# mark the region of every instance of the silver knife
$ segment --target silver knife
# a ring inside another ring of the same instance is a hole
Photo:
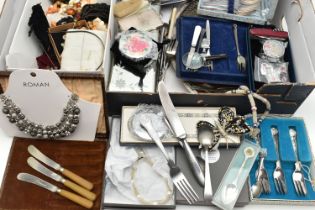
[[[28,165],[34,169],[35,170],[43,174],[48,177],[49,177],[58,182],[60,182],[64,184],[65,186],[69,188],[88,199],[92,201],[94,201],[96,197],[96,195],[92,192],[91,192],[80,186],[74,183],[69,180],[63,178],[63,177],[47,168],[34,158],[33,157],[29,157],[27,160]]]
[[[45,155],[34,146],[33,145],[29,145],[31,146],[28,146],[28,152],[34,157],[42,162],[58,171],[62,172],[61,173],[69,178],[78,184],[87,189],[90,190],[93,188],[93,184],[87,180],[83,178],[69,170],[64,168],[59,164],[54,161]]]
[[[183,148],[189,161],[190,165],[195,176],[198,182],[201,186],[203,186],[205,181],[203,172],[202,172],[201,168],[186,139],[186,132],[179,117],[173,104],[166,88],[163,82],[159,82],[158,87],[159,97],[161,101],[167,120],[173,131],[175,135],[178,139],[180,144]]]
[[[47,182],[37,177],[27,173],[20,173],[16,176],[18,180],[34,184],[38,186],[48,190],[52,192],[57,193],[62,196],[86,208],[90,208],[93,206],[93,202],[89,200],[75,194],[59,188],[58,187]]]
[[[188,69],[191,64],[194,53],[195,53],[195,49],[197,45],[200,34],[202,29],[201,26],[197,25],[194,30],[193,36],[191,44],[191,47],[187,57],[186,65],[186,69],[187,67]]]

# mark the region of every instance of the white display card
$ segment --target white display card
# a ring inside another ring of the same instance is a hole
[[[60,121],[63,114],[63,110],[72,94],[62,82],[58,75],[52,71],[40,70],[19,70],[11,73],[7,89],[4,94],[8,97],[20,108],[22,113],[26,116],[26,118],[33,122],[44,125],[53,125]],[[81,111],[80,114],[79,123],[74,133],[69,136],[61,139],[66,140],[76,140],[93,141],[95,137],[101,105],[99,104],[88,102],[80,99],[77,103]],[[1,111],[0,116],[0,126],[8,136],[26,137],[30,138],[31,136],[20,131],[15,124],[9,122],[9,121],[5,114]],[[2,111],[3,104],[4,103],[0,102],[0,108]]]

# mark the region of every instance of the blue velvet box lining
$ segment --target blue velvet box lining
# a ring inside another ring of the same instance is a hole
[[[291,118],[266,118],[262,123],[260,127],[261,131],[261,144],[262,148],[267,148],[267,156],[264,163],[269,177],[271,188],[271,194],[261,194],[258,199],[283,200],[315,200],[315,193],[312,188],[311,183],[307,181],[306,182],[308,193],[306,196],[298,196],[295,190],[292,178],[292,174],[295,168],[295,156],[289,133],[289,130],[291,127],[296,129],[297,135],[298,152],[299,158],[303,165],[310,166],[312,159],[312,155],[309,143],[309,141],[305,125],[303,119]],[[272,136],[271,129],[272,127],[276,127],[279,132],[279,145],[281,164],[284,171],[288,192],[287,194],[283,195],[277,193],[275,187],[273,176],[273,172],[275,168],[275,164],[277,159],[277,156]],[[257,159],[250,173],[250,178],[251,184],[254,184],[256,180],[255,177],[255,173],[258,167],[258,159]],[[307,177],[307,175],[304,171],[304,176]]]
[[[249,63],[249,52],[248,45],[249,47],[248,24],[237,23],[238,27],[238,35],[240,50],[241,54],[246,58],[247,66],[246,71],[242,72],[237,68],[237,53],[233,31],[233,24],[237,22],[223,20],[219,20],[214,18],[209,19],[210,23],[211,43],[211,55],[214,55],[224,53],[228,55],[228,59],[213,61],[214,67],[213,71],[209,71],[209,69],[205,67],[200,68],[197,72],[192,72],[186,69],[182,61],[182,56],[190,50],[194,30],[195,26],[199,25],[203,28],[205,28],[207,18],[195,17],[182,17],[177,22],[177,39],[179,43],[176,55],[176,60],[177,68],[176,70],[177,76],[185,80],[197,82],[203,82],[215,84],[232,85],[246,85],[251,87],[252,76]]]

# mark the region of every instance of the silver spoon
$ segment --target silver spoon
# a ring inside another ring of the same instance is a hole
[[[232,183],[226,185],[224,189],[223,190],[222,197],[222,201],[227,204],[231,203],[237,199],[238,191],[239,190],[238,187],[237,183],[238,183],[240,176],[246,164],[248,159],[252,158],[255,156],[255,152],[253,148],[251,147],[246,147],[244,150],[244,156],[245,156],[241,166],[238,171],[237,176],[236,174],[235,178]]]
[[[200,144],[199,149],[203,148],[205,153],[205,159],[204,157],[205,163],[205,174],[204,193],[204,198],[205,202],[210,203],[212,199],[213,192],[212,188],[210,172],[209,161],[209,148],[212,147],[214,137],[214,133],[213,132],[214,126],[209,123],[205,121],[199,121],[197,125],[198,136],[198,140]]]

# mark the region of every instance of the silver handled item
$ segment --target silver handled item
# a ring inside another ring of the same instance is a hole
[[[204,150],[205,158],[204,156],[205,164],[205,175],[204,194],[204,199],[206,203],[210,203],[212,199],[213,193],[211,181],[209,161],[209,148],[211,148],[214,140],[214,135],[213,130],[214,126],[211,126],[211,124],[205,121],[201,121],[197,123],[198,140],[200,144],[199,148]]]
[[[195,27],[192,39],[190,51],[189,51],[186,64],[186,69],[188,69],[187,66],[190,66],[194,55],[195,53],[195,49],[197,45],[200,34],[202,29],[201,26],[198,25],[196,26]]]
[[[234,36],[237,52],[237,66],[240,71],[245,71],[246,69],[246,61],[245,57],[241,55],[239,45],[238,35],[238,31],[237,24],[233,24],[233,28]]]
[[[279,132],[277,128],[273,127],[272,126],[271,131],[272,135],[276,152],[277,156],[276,166],[273,173],[274,182],[275,182],[276,191],[281,194],[286,194],[287,192],[287,187],[285,177],[281,164],[279,152]]]
[[[205,181],[203,172],[202,172],[201,168],[186,139],[187,135],[182,123],[178,115],[170,97],[166,88],[164,84],[164,82],[159,82],[158,87],[159,97],[165,113],[165,115],[170,126],[173,132],[179,141],[179,143],[184,150],[193,172],[198,182],[201,186],[203,186]]]
[[[198,196],[191,186],[187,179],[181,171],[179,167],[175,165],[175,164],[166,151],[158,135],[153,126],[151,120],[147,118],[149,117],[144,116],[141,120],[141,125],[148,133],[152,139],[156,144],[162,152],[166,159],[170,168],[170,174],[173,182],[175,186],[185,199],[187,200],[189,204],[192,204],[198,201]]]
[[[302,171],[302,165],[300,161],[299,160],[298,150],[297,133],[295,129],[294,128],[290,128],[289,131],[290,136],[294,152],[296,161],[295,164],[295,169],[292,175],[292,177],[296,193],[300,196],[306,196],[307,194],[307,189],[303,172]]]

